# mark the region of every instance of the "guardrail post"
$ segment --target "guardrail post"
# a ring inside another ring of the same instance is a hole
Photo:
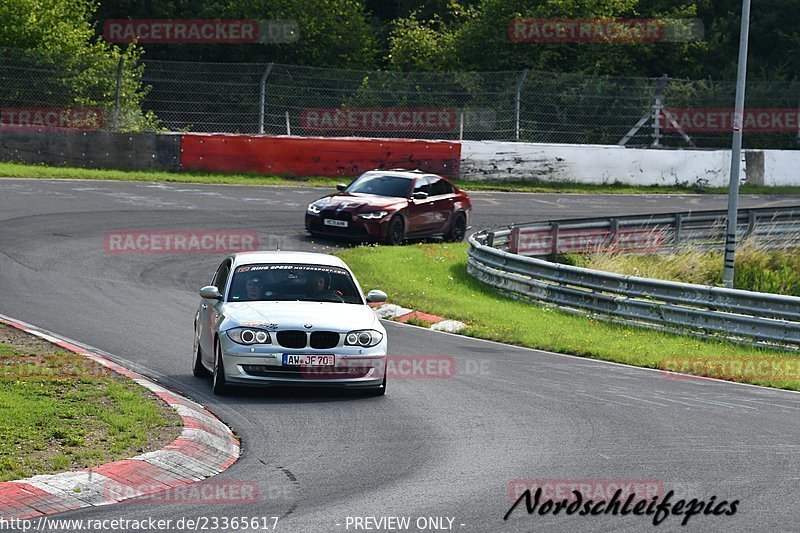
[[[677,253],[680,247],[681,235],[683,216],[684,215],[679,213],[675,215],[674,240],[674,249]]]
[[[486,242],[486,245],[493,248],[494,246],[494,232],[492,231],[487,234],[485,244]]]
[[[551,222],[551,236],[552,240],[551,247],[551,260],[555,261],[557,257],[558,251],[559,229],[559,224],[556,222]]]
[[[743,238],[749,237],[753,232],[755,228],[756,224],[756,219],[757,215],[754,210],[748,210],[748,226],[746,230],[745,234]]]
[[[614,218],[609,220],[610,226],[610,232],[609,247],[616,245],[618,238],[619,227],[619,223],[618,219]]]

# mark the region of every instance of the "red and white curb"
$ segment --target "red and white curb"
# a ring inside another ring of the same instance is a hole
[[[381,304],[373,307],[373,310],[379,318],[405,323],[412,319],[416,319],[431,324],[430,329],[453,333],[457,333],[466,327],[464,323],[453,320],[448,320],[439,316],[416,311],[393,304]]]
[[[105,357],[80,347],[78,343],[28,324],[0,315],[0,322],[34,335],[70,351],[78,353],[118,373],[126,376],[151,391],[174,409],[183,420],[183,429],[180,436],[160,450],[149,452],[130,458],[79,471],[48,475],[38,475],[30,478],[0,483],[0,519],[25,519],[85,507],[112,504],[126,499],[159,492],[198,481],[226,470],[238,459],[240,451],[239,443],[227,426],[201,405],[166,389],[141,375],[117,364]]]

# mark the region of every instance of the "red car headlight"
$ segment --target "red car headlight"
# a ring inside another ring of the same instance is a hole
[[[386,217],[389,213],[386,211],[376,211],[378,212],[364,213],[358,215],[361,219],[373,220],[377,220]]]

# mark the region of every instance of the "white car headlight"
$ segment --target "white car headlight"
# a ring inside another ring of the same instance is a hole
[[[374,212],[361,214],[357,215],[361,218],[366,219],[380,219],[388,215],[388,212],[384,211],[377,211],[379,212]]]
[[[378,344],[382,341],[383,336],[380,332],[373,330],[354,330],[356,331],[351,331],[346,334],[344,344],[350,346],[372,347]]]
[[[307,210],[309,212],[314,214],[318,214],[320,213],[320,209],[313,203],[312,203],[308,205]]]
[[[260,344],[271,344],[271,338],[269,332],[255,328],[237,327],[226,331],[226,333],[230,339],[239,344],[247,345]]]

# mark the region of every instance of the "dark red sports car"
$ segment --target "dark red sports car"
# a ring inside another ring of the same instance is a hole
[[[337,186],[340,192],[326,196],[309,204],[305,219],[306,230],[312,234],[375,241],[383,241],[390,244],[399,244],[409,238],[442,237],[450,241],[462,241],[470,222],[471,202],[467,194],[443,177],[414,170],[395,169],[391,170],[375,170],[364,173],[347,186],[341,184]]]

